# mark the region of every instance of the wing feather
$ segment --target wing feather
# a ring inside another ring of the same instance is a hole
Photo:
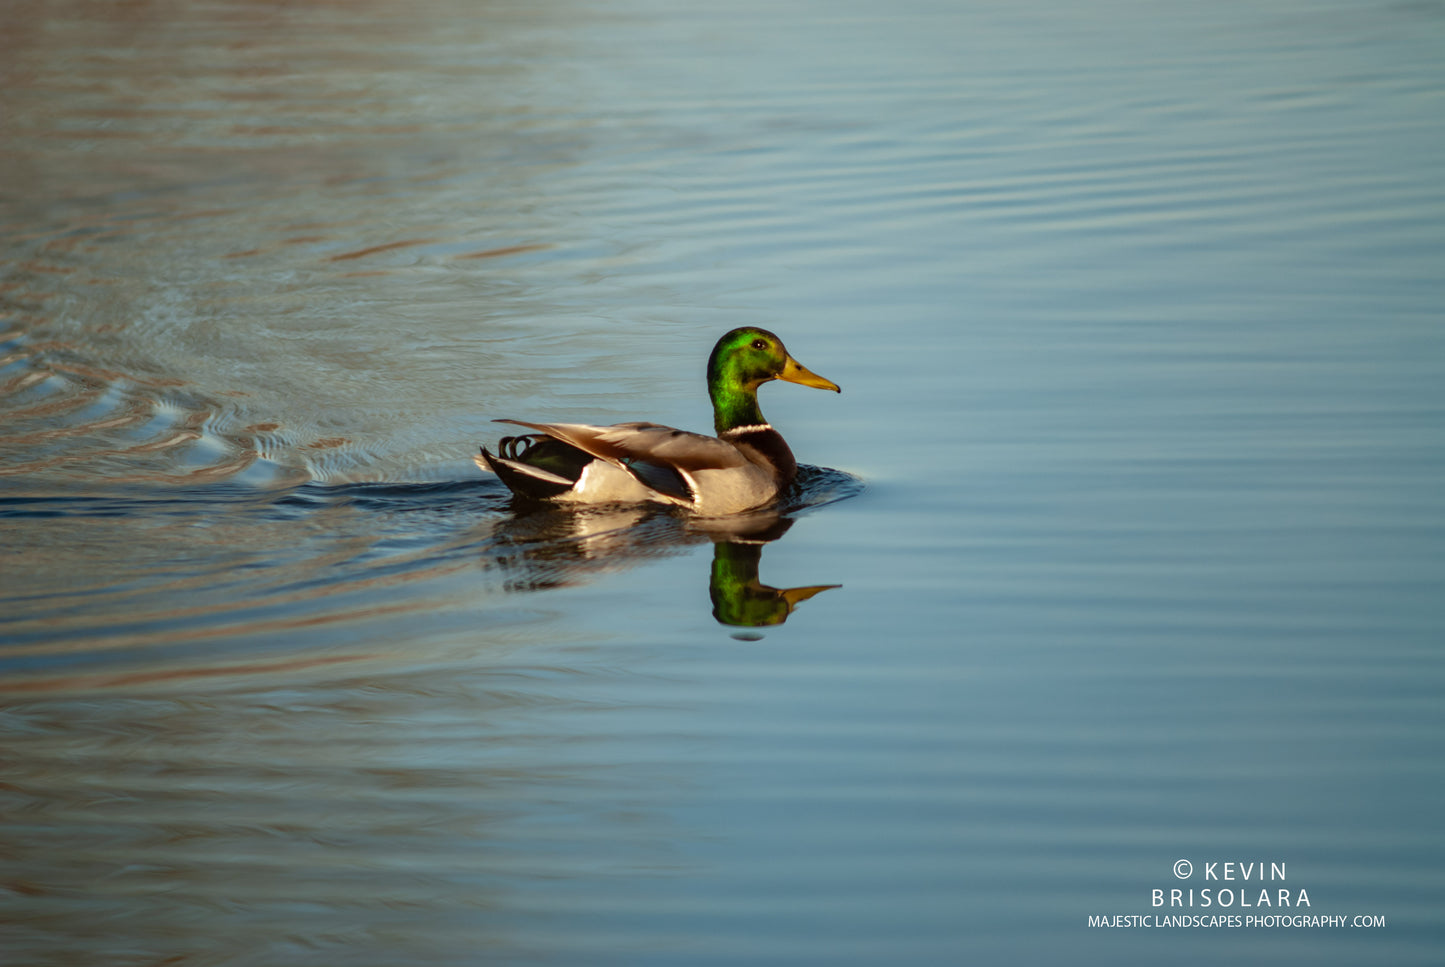
[[[641,463],[660,468],[671,468],[686,477],[700,470],[732,469],[746,466],[750,462],[738,448],[722,440],[653,423],[639,422],[602,426],[563,423],[551,424],[532,423],[516,420],[497,420],[526,427],[563,441],[585,452],[631,472],[630,463]]]

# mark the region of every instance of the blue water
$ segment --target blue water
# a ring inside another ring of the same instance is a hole
[[[0,948],[0,963],[269,965],[1080,963],[1438,964],[1445,946],[1441,762],[1445,760],[1445,377],[1444,5],[1428,3],[763,4],[486,5],[427,0],[418,4],[31,6],[0,11]],[[710,424],[701,368],[717,335],[744,323],[768,327],[842,396],[771,384],[760,398],[807,470],[785,509],[726,528],[634,507],[575,514],[519,507],[469,459],[504,433],[494,418]],[[1340,915],[1345,925],[1090,927],[1089,917]],[[1153,906],[1153,891],[1223,889],[1231,906]],[[1283,880],[1211,880],[1225,863],[1282,865]],[[782,590],[828,587],[789,609]]]

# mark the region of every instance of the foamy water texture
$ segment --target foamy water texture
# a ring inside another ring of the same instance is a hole
[[[886,964],[1436,964],[1441,959],[1445,528],[1445,179],[1445,7],[1437,3],[660,4],[19,2],[0,14],[0,963],[34,965]],[[842,396],[773,383],[760,400],[806,469],[785,507],[720,524],[655,507],[568,512],[518,506],[470,457],[508,431],[495,418],[710,426],[702,369],[714,340],[739,324],[768,327]],[[1206,879],[1227,863],[1283,872],[1265,883]],[[1230,915],[1348,918],[1233,927]]]

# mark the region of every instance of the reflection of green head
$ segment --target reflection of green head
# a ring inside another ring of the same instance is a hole
[[[825,590],[840,586],[832,585],[779,589],[760,584],[758,573],[762,544],[719,541],[715,544],[710,583],[710,595],[714,605],[713,616],[721,624],[752,627],[783,624],[798,604]]]

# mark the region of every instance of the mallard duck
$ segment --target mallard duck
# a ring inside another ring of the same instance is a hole
[[[580,503],[653,502],[681,506],[705,516],[723,516],[757,508],[772,502],[795,478],[798,466],[785,440],[762,416],[756,394],[760,385],[774,378],[841,393],[838,385],[811,372],[791,357],[777,335],[754,326],[730,330],[717,343],[708,359],[707,378],[717,436],[712,437],[643,421],[603,426],[563,423],[548,424],[501,419],[536,432],[501,439],[496,455],[482,447],[475,461],[482,470],[494,472],[513,493],[526,498]]]

